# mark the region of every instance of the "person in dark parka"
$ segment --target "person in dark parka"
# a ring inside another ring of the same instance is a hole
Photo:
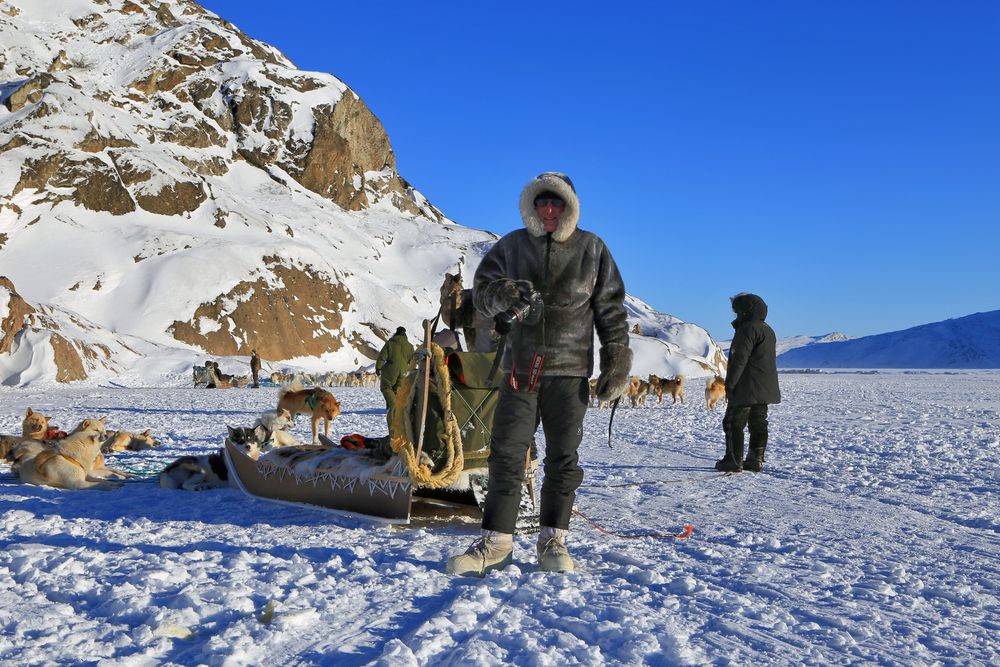
[[[578,227],[581,206],[574,186],[567,175],[547,171],[526,184],[518,203],[524,227],[502,237],[481,261],[474,278],[474,300],[477,311],[488,320],[518,304],[530,288],[539,291],[542,303],[509,331],[502,354],[504,374],[494,420],[488,465],[489,478],[480,537],[465,553],[450,557],[446,570],[452,574],[483,576],[487,571],[504,568],[512,562],[513,539],[528,451],[540,423],[546,438],[543,482],[540,497],[540,531],[536,549],[540,571],[569,572],[575,567],[565,545],[576,492],[584,477],[577,452],[583,437],[583,423],[589,401],[589,379],[594,369],[594,332],[600,341],[597,393],[600,400],[618,399],[628,385],[631,363],[624,284],[610,251],[600,236]]]
[[[250,361],[250,365],[252,377],[252,388],[259,388],[259,375],[261,368],[261,361],[255,349],[253,349]]]
[[[715,464],[716,469],[724,472],[761,471],[768,438],[768,405],[781,402],[776,362],[776,335],[765,321],[768,309],[762,298],[753,294],[741,293],[731,298],[733,312],[738,316],[732,323],[735,331],[730,348],[726,381],[727,408],[723,421],[726,444],[726,455]],[[749,423],[749,453],[744,461],[744,430]]]

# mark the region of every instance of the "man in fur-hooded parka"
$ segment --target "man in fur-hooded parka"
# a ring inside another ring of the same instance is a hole
[[[529,287],[539,292],[543,303],[509,331],[502,354],[504,375],[492,432],[488,487],[482,527],[484,538],[509,544],[517,515],[528,449],[540,420],[546,437],[544,476],[540,500],[539,564],[554,563],[572,568],[568,558],[544,561],[543,548],[552,541],[565,554],[564,544],[576,491],[584,477],[576,453],[582,438],[582,423],[589,401],[589,378],[593,372],[594,330],[600,341],[600,374],[597,390],[601,399],[612,400],[621,395],[627,386],[632,359],[624,301],[625,289],[621,275],[604,241],[594,233],[578,228],[581,207],[572,182],[563,173],[545,172],[529,182],[520,195],[520,211],[525,227],[503,236],[481,262],[474,277],[474,301],[477,311],[490,319],[514,306]],[[534,384],[532,367],[543,355],[542,366]],[[462,574],[453,562],[465,556],[450,560],[449,571]]]
[[[730,347],[726,381],[727,408],[723,423],[726,440],[726,455],[715,464],[718,470],[729,472],[749,471],[761,472],[768,438],[768,405],[781,401],[776,363],[776,335],[765,321],[768,310],[763,298],[753,294],[742,293],[733,297],[731,302],[736,318],[732,323],[735,331]],[[744,429],[749,426],[749,452],[744,460]]]

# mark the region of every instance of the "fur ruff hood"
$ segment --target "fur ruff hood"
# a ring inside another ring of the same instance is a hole
[[[545,192],[553,192],[565,201],[565,208],[558,225],[552,236],[553,241],[562,242],[567,241],[576,229],[579,219],[579,201],[574,186],[567,175],[557,172],[546,172],[541,174],[527,184],[522,191],[520,198],[520,211],[525,226],[530,234],[537,237],[544,237],[546,233],[544,227],[535,210],[534,201],[537,196]]]

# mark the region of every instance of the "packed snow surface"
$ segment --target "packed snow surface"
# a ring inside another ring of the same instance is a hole
[[[482,580],[444,575],[444,559],[467,546],[479,530],[475,517],[426,521],[402,529],[251,498],[234,489],[198,493],[160,490],[155,473],[181,453],[208,453],[221,445],[225,425],[247,425],[275,403],[275,390],[128,389],[116,387],[0,388],[0,433],[18,433],[25,407],[43,411],[64,428],[85,417],[108,415],[109,428],[152,431],[164,446],[157,450],[108,456],[110,463],[145,475],[113,492],[63,491],[20,484],[0,467],[0,662],[7,664],[536,664],[789,664],[994,665],[1000,663],[1000,502],[1000,372],[924,373],[782,374],[783,404],[773,407],[765,473],[721,476],[711,469],[722,450],[721,411],[705,409],[700,381],[689,384],[685,403],[618,409],[612,451],[606,445],[609,411],[593,409],[587,415],[581,461],[587,473],[575,507],[598,523],[626,534],[679,531],[689,521],[695,528],[689,540],[609,537],[575,516],[569,545],[580,571],[566,575],[538,573],[534,564],[534,535],[516,536],[515,565]],[[384,410],[377,390],[334,389],[345,411],[332,425],[336,433],[384,434]],[[309,423],[300,417],[296,434],[306,436]]]

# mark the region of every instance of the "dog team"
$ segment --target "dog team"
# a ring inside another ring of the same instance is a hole
[[[106,417],[82,420],[70,433],[60,430],[51,422],[51,418],[29,407],[22,419],[22,436],[0,435],[0,458],[10,463],[12,473],[23,482],[65,489],[87,489],[110,490],[122,487],[119,480],[137,476],[123,470],[107,467],[103,454],[152,449],[160,445],[147,430],[141,433],[106,430]],[[323,434],[329,436],[330,422],[340,414],[340,404],[331,393],[318,387],[306,389],[294,385],[280,389],[277,409],[261,414],[252,427],[229,428],[227,439],[254,458],[270,449],[302,444],[289,431],[297,414],[310,415],[313,445],[319,442],[319,423],[323,421]],[[215,454],[182,457],[165,468],[159,475],[160,486],[170,489],[201,490],[229,485],[229,478],[220,449]]]
[[[645,380],[633,375],[623,397],[628,399],[633,408],[646,406],[647,396],[655,394],[658,403],[662,403],[664,394],[670,394],[673,404],[679,402],[684,403],[685,383],[685,375],[679,374],[672,378],[661,378],[656,375],[650,375]],[[725,399],[725,380],[720,376],[716,375],[706,380],[705,393],[706,406],[710,409],[715,409],[718,401]],[[590,380],[590,399],[592,404],[596,404],[601,408],[610,407],[609,403],[597,400],[596,391],[596,380]]]

